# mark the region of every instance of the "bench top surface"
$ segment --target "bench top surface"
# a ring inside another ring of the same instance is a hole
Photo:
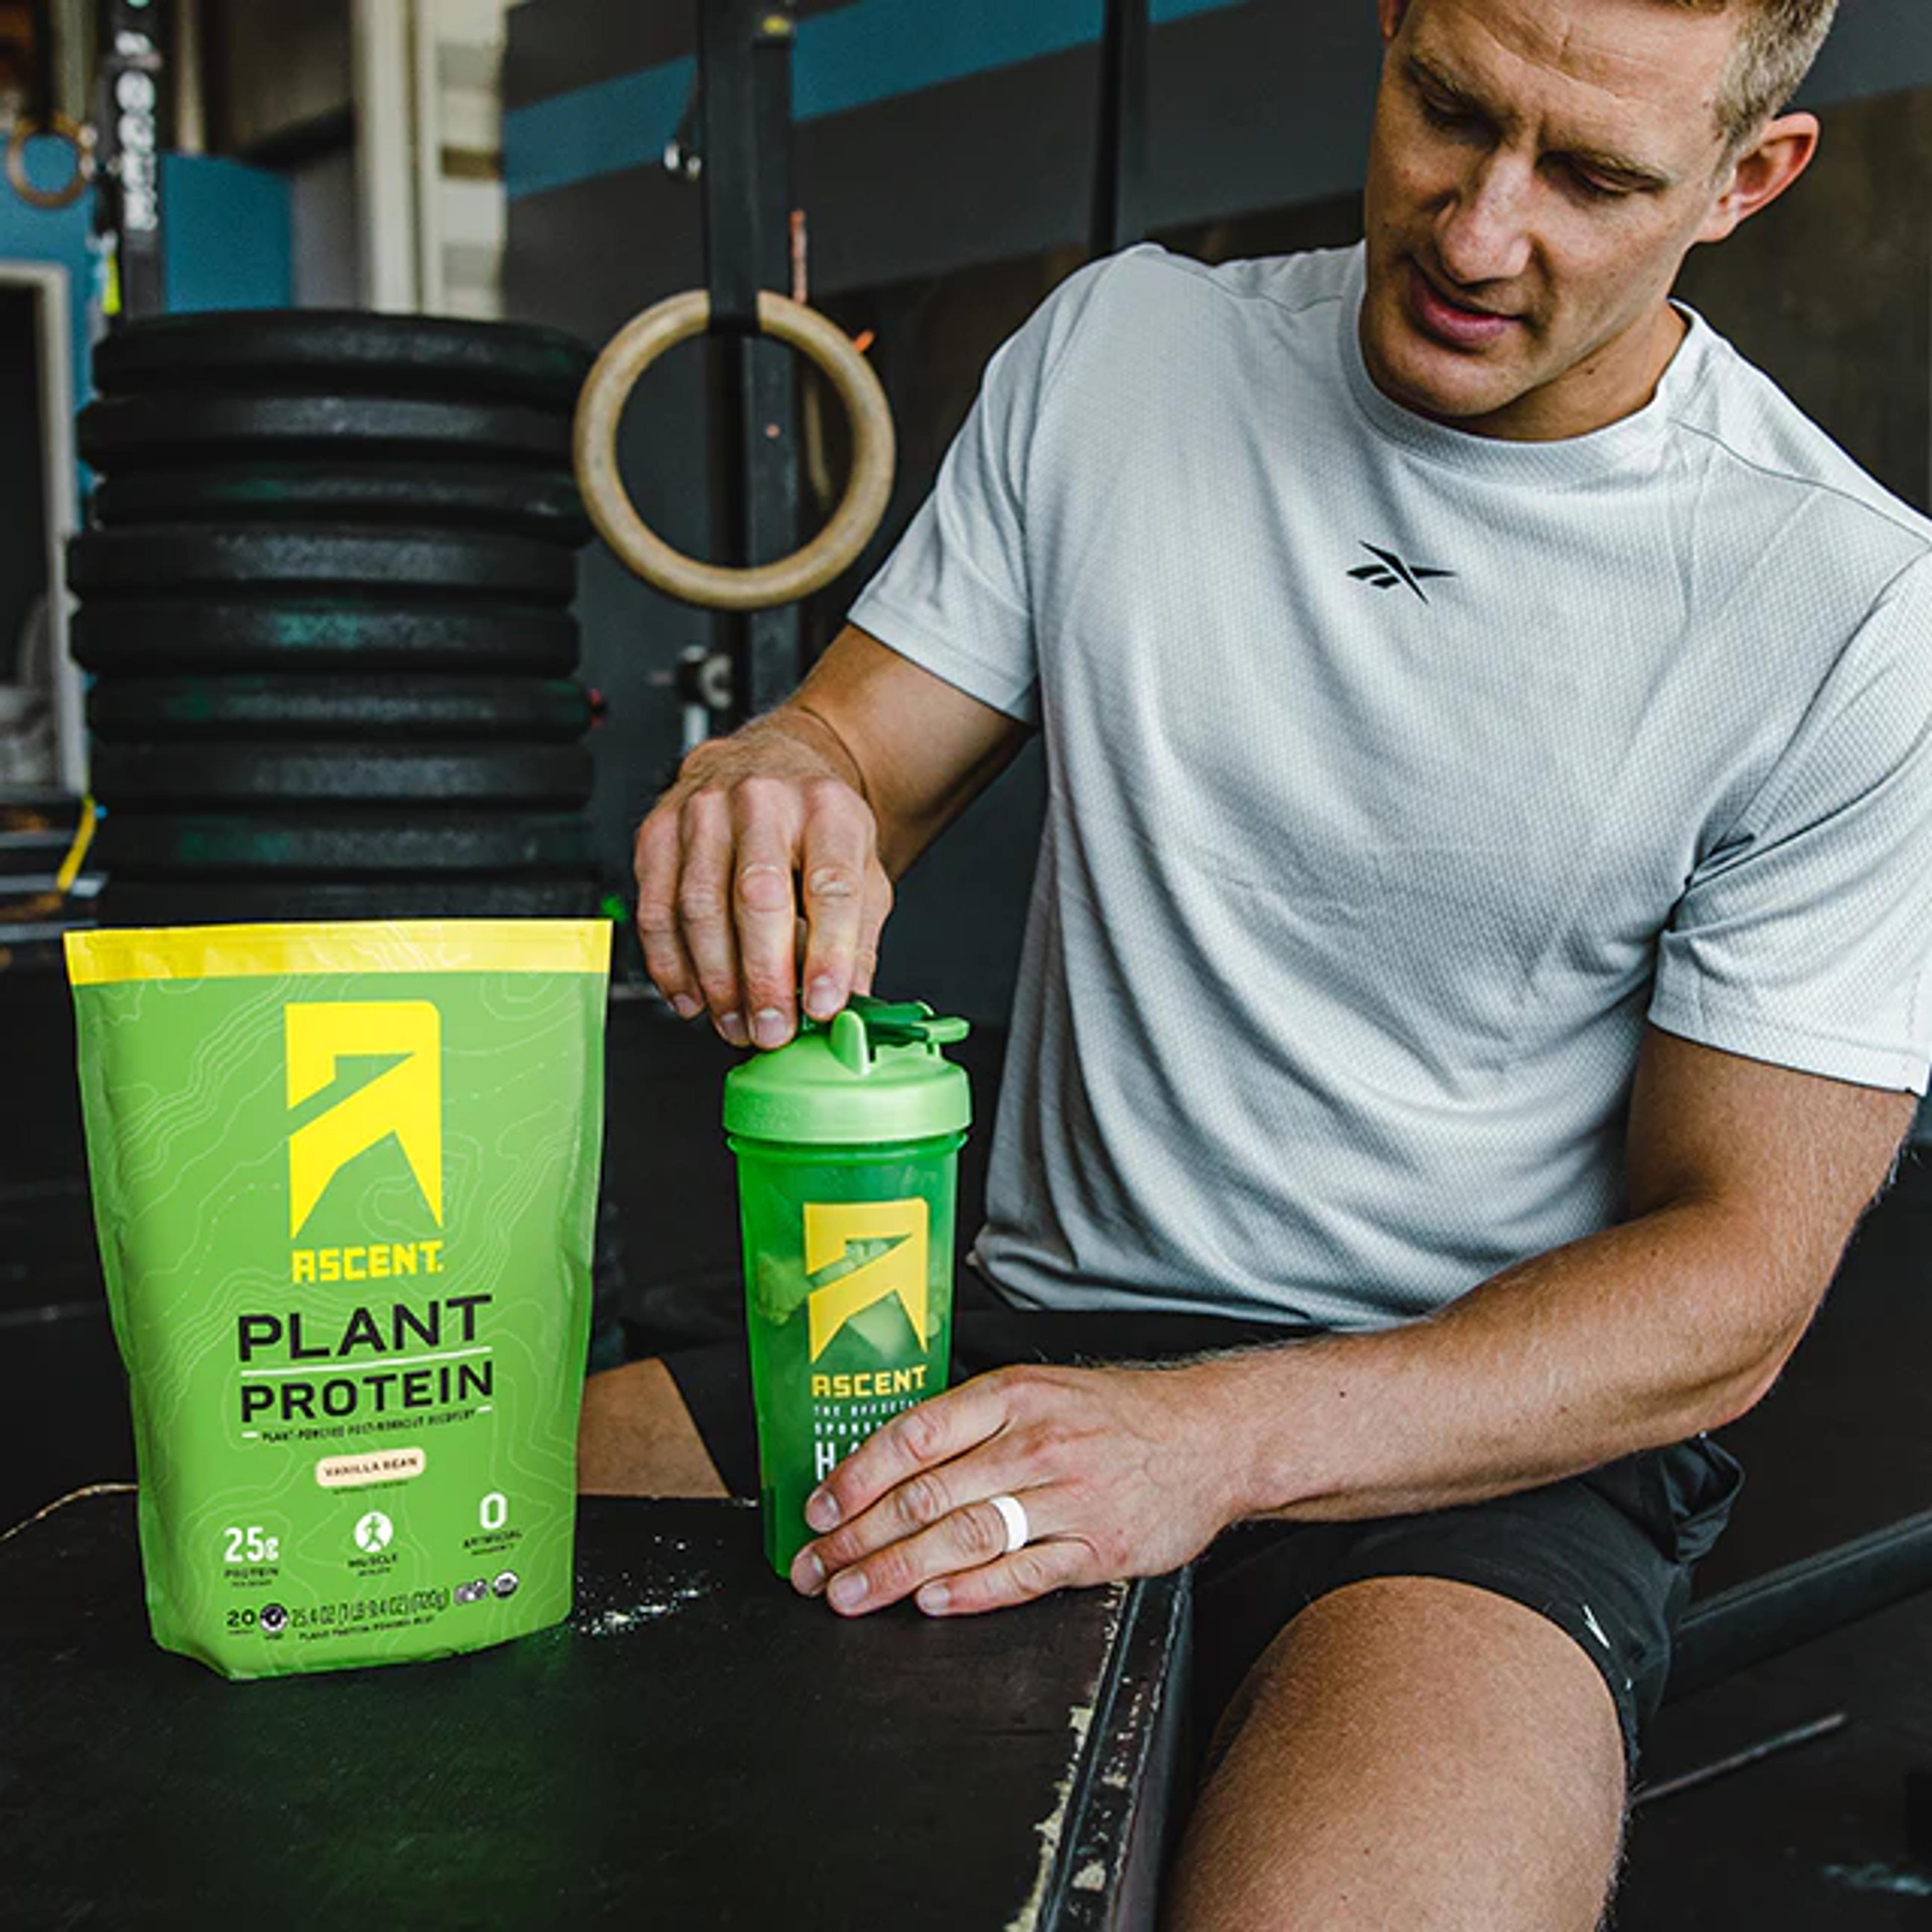
[[[70,1503],[0,1545],[0,1804],[9,1818],[9,1891],[34,1922],[154,1927],[201,1922],[222,1907],[277,1926],[338,1925],[376,1908],[393,1924],[530,1926],[610,1921],[712,1927],[919,1925],[995,1928],[1102,1924],[1186,1606],[1177,1579],[1066,1595],[992,1617],[931,1622],[907,1606],[850,1623],[797,1598],[764,1568],[755,1510],[731,1504],[585,1498],[579,1516],[578,1608],[566,1624],[494,1649],[428,1664],[236,1684],[152,1643],[141,1600],[132,1496],[119,1493]]]

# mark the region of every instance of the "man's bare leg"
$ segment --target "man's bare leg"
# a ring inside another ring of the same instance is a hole
[[[1593,1932],[1604,1912],[1618,1855],[1624,1794],[1624,1755],[1615,1706],[1601,1676],[1570,1636],[1532,1610],[1496,1594],[1438,1579],[1396,1577],[1358,1582],[1319,1600],[1298,1616],[1256,1667],[1228,1719],[1233,1740],[1204,1791],[1175,1870],[1168,1910],[1172,1932],[1349,1932],[1370,1928],[1432,1932]]]
[[[585,1494],[724,1498],[730,1493],[701,1439],[674,1379],[660,1360],[650,1358],[590,1376],[586,1382],[579,1438],[578,1489]]]

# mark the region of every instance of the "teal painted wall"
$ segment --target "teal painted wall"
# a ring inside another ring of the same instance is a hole
[[[166,292],[170,312],[287,307],[292,301],[291,190],[283,176],[214,157],[170,155],[164,158],[163,190],[166,228]]]
[[[288,306],[291,297],[290,188],[280,176],[214,158],[172,154],[164,157],[163,189],[167,228],[166,291],[171,310]],[[96,295],[96,259],[90,242],[92,196],[57,211],[34,208],[0,183],[0,261],[52,265],[67,272],[72,342],[72,379],[76,409],[86,403],[91,391],[89,347]],[[28,164],[35,179],[52,187],[68,164],[66,145],[49,140],[30,143]]]
[[[58,210],[40,210],[26,204],[6,186],[0,184],[0,261],[51,265],[65,269],[72,332],[74,385],[77,404],[84,398],[91,302],[94,279],[94,256],[88,242],[93,198],[86,194],[71,206]],[[69,152],[64,142],[44,138],[28,143],[28,166],[36,183],[51,188],[65,174]]]

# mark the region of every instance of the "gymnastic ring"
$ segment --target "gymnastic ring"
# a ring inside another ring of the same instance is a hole
[[[5,152],[5,170],[8,180],[17,196],[28,205],[42,210],[62,209],[77,200],[92,181],[94,169],[94,130],[57,112],[44,122],[26,118],[16,119]],[[68,140],[74,149],[74,164],[71,177],[57,190],[42,190],[32,182],[26,166],[26,149],[28,142],[43,134]]]
[[[638,315],[611,339],[594,365],[579,398],[573,431],[576,473],[591,519],[616,554],[635,574],[671,596],[702,608],[747,612],[797,601],[828,584],[856,560],[879,526],[889,503],[896,469],[895,436],[890,405],[875,372],[842,330],[818,311],[771,292],[758,295],[757,314],[761,332],[801,352],[825,374],[848,412],[854,440],[851,472],[843,498],[824,528],[804,548],[780,561],[749,568],[700,562],[674,549],[644,524],[624,487],[618,464],[616,437],[625,404],[641,375],[673,346],[709,330],[712,307],[707,292],[692,291],[670,298]]]

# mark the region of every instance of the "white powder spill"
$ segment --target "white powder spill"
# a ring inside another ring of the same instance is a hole
[[[637,1569],[598,1578],[595,1600],[580,1598],[568,1626],[575,1634],[598,1639],[625,1636],[680,1612],[717,1592],[718,1580],[702,1568],[704,1545],[694,1557],[692,1541],[685,1537],[659,1534],[650,1536]],[[732,1498],[728,1507],[757,1510],[757,1499]]]
[[[648,1624],[674,1613],[711,1594],[708,1586],[693,1583],[665,1592],[625,1606],[609,1608],[592,1613],[579,1612],[573,1624],[581,1634],[596,1639],[625,1635]]]
[[[639,1570],[602,1579],[594,1600],[580,1598],[571,1620],[571,1628],[579,1635],[598,1639],[623,1636],[676,1614],[713,1594],[718,1587],[716,1580],[695,1564],[641,1565]]]

